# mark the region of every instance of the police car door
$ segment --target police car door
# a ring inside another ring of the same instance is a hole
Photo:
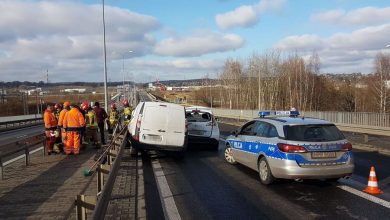
[[[235,141],[233,144],[233,154],[234,158],[237,162],[245,164],[248,152],[247,151],[248,145],[247,140],[250,139],[250,136],[253,135],[253,130],[255,123],[255,121],[251,121],[246,124],[241,128],[239,133],[235,139]]]
[[[247,142],[250,143],[248,149],[252,154],[248,154],[248,159],[244,162],[251,168],[256,170],[258,165],[257,164],[258,157],[261,152],[268,156],[274,156],[279,135],[278,134],[275,126],[269,123],[262,121],[256,121],[253,131],[254,135],[250,137],[252,138],[247,139]]]

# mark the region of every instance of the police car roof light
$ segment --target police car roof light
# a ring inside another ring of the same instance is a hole
[[[298,117],[300,115],[299,112],[300,111],[260,111],[259,113],[259,117],[262,118],[266,117],[267,116],[283,116]]]

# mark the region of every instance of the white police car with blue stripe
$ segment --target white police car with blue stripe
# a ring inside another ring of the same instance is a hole
[[[240,128],[232,133],[226,140],[225,157],[226,161],[232,164],[239,163],[249,167],[259,172],[260,179],[263,184],[271,184],[276,178],[291,179],[337,179],[341,177],[346,177],[351,175],[354,168],[354,164],[352,150],[352,145],[346,140],[344,136],[333,123],[320,119],[299,117],[299,112],[295,111],[264,111],[259,113],[259,117],[248,122]]]

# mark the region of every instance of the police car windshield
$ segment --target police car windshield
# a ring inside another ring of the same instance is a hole
[[[284,126],[284,130],[285,136],[287,140],[297,141],[316,142],[320,142],[335,141],[345,139],[344,135],[340,132],[336,126],[331,124],[321,124],[319,125],[288,125]]]
[[[206,112],[197,111],[194,111],[190,112],[186,112],[186,118],[188,122],[207,122],[211,121],[212,118],[210,114]]]

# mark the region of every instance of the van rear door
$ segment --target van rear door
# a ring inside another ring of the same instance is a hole
[[[166,144],[170,146],[184,146],[186,129],[185,112],[184,107],[179,105],[173,104],[169,104],[169,111],[167,117],[167,121],[166,140]]]
[[[167,106],[159,103],[150,103],[152,104],[147,103],[144,107],[145,108],[142,115],[141,125],[140,132],[140,141],[146,144],[166,145],[166,139],[165,137],[167,129],[167,119],[166,115],[168,114],[168,110]]]

